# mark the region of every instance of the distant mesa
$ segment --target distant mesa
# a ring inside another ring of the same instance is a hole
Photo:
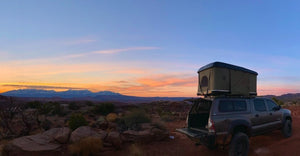
[[[28,89],[22,89],[18,90],[14,90],[2,93],[0,94],[5,96],[22,97],[29,97],[48,98],[58,97],[63,98],[73,98],[88,97],[107,96],[122,96],[121,94],[109,91],[103,91],[97,92],[95,93],[88,90],[70,90],[59,92],[57,92],[53,90],[46,90]]]

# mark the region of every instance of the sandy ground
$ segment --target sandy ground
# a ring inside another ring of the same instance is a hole
[[[270,133],[260,136],[250,138],[250,146],[249,155],[252,156],[262,155],[273,156],[280,156],[284,155],[295,156],[299,156],[300,154],[300,107],[291,107],[293,114],[293,135],[289,139],[284,138],[280,130],[274,131]],[[155,142],[151,144],[145,145],[137,145],[143,155],[152,156],[160,155],[167,156],[172,156],[201,155],[218,156],[227,155],[228,151],[220,149],[214,150],[210,150],[203,146],[197,146],[189,139],[186,136],[176,132],[175,129],[181,127],[186,126],[184,121],[175,122],[167,123],[167,126],[170,131],[170,135],[176,137],[167,141],[159,142]],[[105,155],[132,155],[132,150],[130,150],[130,145],[127,147],[123,148],[123,150],[105,153]]]

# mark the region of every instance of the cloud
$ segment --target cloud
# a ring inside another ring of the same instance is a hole
[[[259,95],[280,95],[288,93],[299,93],[300,91],[299,87],[300,87],[298,84],[290,85],[281,84],[275,83],[277,84],[258,84],[258,86],[257,90]]]
[[[75,54],[64,56],[62,57],[65,58],[73,58],[82,57],[95,54],[113,54],[118,53],[131,51],[146,50],[150,50],[161,49],[158,47],[130,47],[130,48],[114,49],[102,50],[89,52],[83,53]]]
[[[98,40],[87,38],[81,38],[83,39],[72,40],[64,42],[63,44],[68,45],[72,45],[85,44],[95,42]]]
[[[2,85],[0,86],[7,87],[11,87],[21,89],[35,89],[50,90],[48,89],[57,90],[62,90],[77,89],[75,90],[80,89],[85,89],[83,88],[69,87],[59,86],[55,86],[39,85],[26,85],[10,84],[4,84],[6,85]]]
[[[157,47],[132,47],[128,48],[118,49],[105,50],[95,51],[91,53],[98,54],[112,54],[117,53],[130,51],[145,50],[149,50],[160,49]]]
[[[197,76],[188,76],[188,77],[184,75],[155,75],[153,76],[145,77],[137,79],[137,82],[143,85],[149,86],[152,87],[156,87],[173,86],[180,86],[184,87],[197,86]]]

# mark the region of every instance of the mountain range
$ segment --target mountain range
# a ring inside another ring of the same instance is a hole
[[[19,90],[14,90],[2,93],[1,94],[1,95],[6,96],[22,98],[24,98],[28,100],[42,100],[46,99],[51,100],[80,100],[101,101],[114,101],[128,103],[134,103],[149,102],[161,100],[174,101],[180,101],[188,98],[186,97],[144,97],[130,96],[122,95],[122,94],[109,91],[103,91],[97,92],[95,93],[88,90],[70,90],[59,92],[57,92],[53,90],[48,90],[26,89],[21,89]]]
[[[106,96],[121,96],[121,94],[109,91],[103,91],[97,92],[95,93],[88,90],[70,90],[59,92],[57,92],[53,90],[46,90],[28,89],[22,89],[18,90],[14,90],[2,93],[0,94],[5,96],[20,97],[29,97],[48,98],[53,98],[57,97],[64,98],[72,98],[89,97],[93,97],[105,95]]]

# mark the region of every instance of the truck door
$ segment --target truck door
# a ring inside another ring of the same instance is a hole
[[[264,132],[265,128],[266,128],[265,125],[268,124],[268,115],[269,115],[267,111],[267,106],[266,108],[265,100],[263,99],[255,99],[251,102],[253,102],[253,110],[251,118],[252,126],[252,131],[253,135],[256,135]]]
[[[269,118],[268,116],[269,123],[272,125],[270,125],[272,129],[276,129],[280,127],[282,124],[282,120],[281,122],[282,117],[281,116],[281,112],[277,109],[275,108],[278,108],[278,105],[274,102],[271,100],[267,99],[266,101],[268,109],[268,114]]]

